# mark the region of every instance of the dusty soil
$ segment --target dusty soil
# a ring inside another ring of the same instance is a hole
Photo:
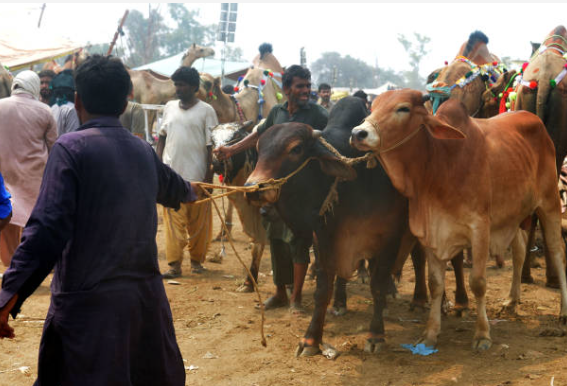
[[[327,316],[324,340],[342,353],[335,361],[321,356],[310,358],[294,358],[296,346],[308,325],[313,307],[314,281],[306,282],[304,303],[308,311],[306,315],[291,315],[286,308],[267,312],[265,326],[267,348],[260,345],[260,315],[255,294],[242,294],[234,291],[243,280],[243,269],[227,243],[227,256],[222,264],[205,263],[208,271],[201,275],[190,274],[188,258],[184,263],[184,276],[177,280],[181,285],[165,284],[171,305],[178,342],[187,368],[187,385],[311,385],[567,385],[567,338],[563,336],[540,336],[541,332],[562,335],[557,321],[560,293],[544,286],[545,269],[534,269],[535,284],[522,286],[523,301],[515,315],[499,314],[501,304],[507,296],[511,279],[511,260],[508,255],[504,269],[496,269],[494,261],[489,262],[487,299],[493,346],[487,353],[474,353],[471,349],[476,311],[462,318],[452,315],[444,317],[437,353],[426,357],[414,355],[399,346],[404,343],[414,343],[424,329],[427,311],[409,311],[409,304],[413,289],[413,275],[410,261],[405,267],[397,298],[389,301],[388,313],[385,319],[388,346],[381,354],[370,355],[363,352],[365,337],[372,311],[372,304],[368,285],[354,280],[348,284],[348,313],[343,317]],[[37,357],[43,322],[48,307],[50,276],[24,305],[21,316],[13,323],[16,339],[0,341],[0,386],[31,386],[37,372]],[[266,249],[261,267],[260,290],[264,299],[273,292],[269,254]],[[238,252],[249,263],[248,240],[236,220],[234,235]],[[164,244],[161,223],[157,237],[160,267],[165,270]],[[447,272],[447,287],[451,295],[454,288],[454,279],[451,272]],[[220,251],[220,242],[214,242],[210,254]],[[23,366],[30,367],[26,375],[16,369]],[[219,228],[219,221],[215,217],[215,235]]]

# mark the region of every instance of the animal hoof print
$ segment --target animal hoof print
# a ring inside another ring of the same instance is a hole
[[[321,353],[321,351],[318,346],[308,346],[301,344],[299,344],[296,351],[296,357],[311,357],[317,355]]]
[[[371,354],[376,354],[384,350],[385,344],[386,344],[384,339],[370,338],[366,340],[365,345],[364,351]]]
[[[489,349],[490,348],[492,344],[491,340],[484,338],[476,340],[473,343],[473,349],[477,351],[485,351]]]

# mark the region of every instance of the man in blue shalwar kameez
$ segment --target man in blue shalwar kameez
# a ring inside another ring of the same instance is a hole
[[[13,329],[8,325],[8,314],[16,316],[22,304],[54,269],[51,304],[46,318],[39,352],[38,375],[35,385],[47,386],[88,385],[185,386],[184,364],[175,337],[171,312],[158,266],[155,237],[157,229],[156,202],[168,207],[178,208],[180,203],[194,201],[196,197],[193,187],[160,161],[151,147],[121,126],[118,118],[126,106],[130,80],[128,72],[118,59],[93,55],[75,71],[76,92],[75,105],[82,125],[76,131],[61,136],[52,148],[45,170],[38,200],[23,233],[22,241],[4,275],[0,295],[0,337],[14,337]]]

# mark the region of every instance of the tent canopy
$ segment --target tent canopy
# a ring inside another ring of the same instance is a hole
[[[22,34],[14,35],[4,34],[0,35],[0,63],[8,67],[12,72],[23,68],[28,68],[33,65],[45,62],[72,54],[80,50],[84,45],[70,40],[66,38],[49,36],[38,33],[36,34]]]
[[[134,70],[150,70],[169,77],[180,67],[184,53],[181,53],[176,55],[134,68]],[[221,60],[210,58],[199,58],[191,66],[200,72],[204,72],[216,77],[221,75]],[[246,72],[250,65],[245,62],[239,62],[225,61],[225,77],[232,78],[234,73],[236,77],[234,80]]]

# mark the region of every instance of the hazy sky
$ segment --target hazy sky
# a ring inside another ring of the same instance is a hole
[[[540,42],[556,26],[567,22],[567,3],[542,4],[530,3],[428,3],[416,4],[399,2],[380,4],[350,3],[287,3],[239,4],[236,39],[232,45],[243,49],[245,59],[251,61],[262,41],[272,43],[275,55],[284,66],[298,63],[300,48],[305,46],[308,64],[318,59],[323,52],[334,51],[364,60],[369,64],[396,70],[408,69],[408,58],[397,38],[400,33],[410,37],[416,32],[431,38],[429,54],[423,59],[420,72],[424,75],[454,58],[459,47],[475,29],[482,30],[489,38],[489,50],[500,57],[528,59],[530,52],[530,41]],[[67,36],[80,42],[110,42],[120,19],[126,9],[137,9],[148,15],[148,3],[74,3],[64,4],[48,3],[43,17],[41,32]],[[5,30],[25,34],[36,33],[41,4],[1,4],[0,21],[0,33]],[[200,9],[200,21],[204,24],[216,24],[220,15],[220,3],[208,4],[187,3],[189,9]],[[167,5],[163,3],[159,6],[166,12]],[[220,58],[220,45],[216,45],[217,53]]]

